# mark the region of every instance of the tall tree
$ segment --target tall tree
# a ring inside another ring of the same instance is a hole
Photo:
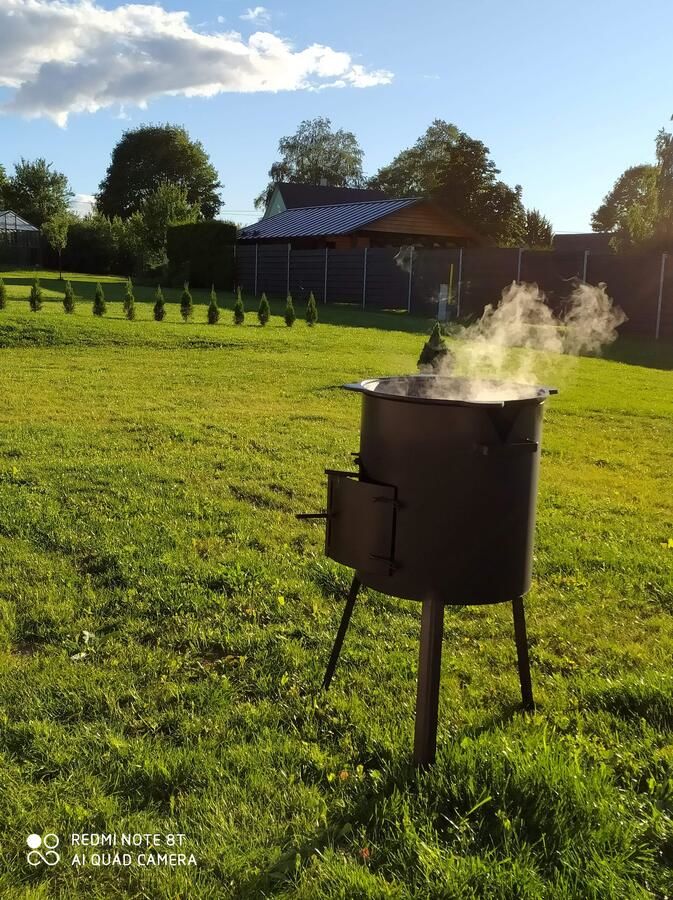
[[[20,162],[16,163],[14,173],[7,181],[4,191],[5,205],[10,208],[36,226],[40,228],[48,218],[67,212],[69,201],[73,194],[70,189],[67,177],[63,174],[52,169],[52,165],[42,158],[31,161],[21,158]]]
[[[505,245],[514,245],[523,241],[525,229],[525,213],[521,198],[521,186],[512,188],[497,178],[499,171],[490,156],[488,147],[459,130],[455,125],[439,119],[434,121],[412,147],[401,152],[389,165],[382,167],[370,183],[392,196],[403,197],[415,196],[433,198],[483,235]]]
[[[42,233],[51,247],[58,253],[59,271],[59,277],[62,281],[62,252],[66,247],[68,242],[69,228],[73,217],[71,213],[67,212],[59,212],[45,221],[42,226]]]
[[[673,136],[664,129],[660,129],[655,142],[657,163],[656,187],[657,197],[657,222],[656,229],[657,237],[669,243],[673,235]]]
[[[166,263],[167,230],[169,225],[193,222],[198,218],[198,206],[189,202],[187,189],[175,183],[164,182],[159,184],[155,190],[145,198],[138,213],[134,214],[129,221],[130,228],[136,225],[139,249],[143,259],[143,266],[157,267]]]
[[[525,246],[531,249],[547,249],[551,248],[553,239],[553,230],[551,222],[538,209],[528,209],[525,215],[525,227],[524,238]]]
[[[218,175],[201,143],[190,139],[188,132],[181,126],[166,124],[162,125],[146,125],[125,132],[113,150],[111,162],[97,196],[97,206],[101,212],[111,217],[116,215],[126,218],[139,211],[146,199],[164,183],[172,183],[184,189],[188,202],[197,208],[199,216],[206,219],[214,219],[222,204],[219,194],[221,186]]]
[[[302,121],[295,133],[281,138],[277,147],[281,158],[273,163],[269,171],[269,183],[256,199],[254,204],[258,209],[268,204],[275,182],[286,182],[319,185],[324,181],[333,187],[358,187],[365,183],[362,168],[363,152],[354,133],[343,129],[333,130],[331,120],[325,116]]]
[[[604,198],[602,203],[592,215],[591,223],[594,231],[608,232],[612,234],[611,243],[616,250],[627,250],[651,238],[656,230],[660,213],[659,191],[658,187],[659,171],[657,166],[646,164],[629,167],[616,181],[612,189]]]

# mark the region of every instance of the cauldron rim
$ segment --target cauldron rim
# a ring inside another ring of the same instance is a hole
[[[557,388],[524,384],[511,381],[499,381],[492,379],[474,379],[423,374],[423,375],[389,376],[365,379],[360,382],[349,383],[342,385],[342,389],[358,392],[373,398],[419,404],[461,406],[484,408],[497,408],[543,402],[550,396],[558,393]],[[416,396],[391,392],[378,389],[379,385],[384,385],[403,381],[411,383],[432,380],[471,383],[477,382],[500,386],[505,390],[509,388],[524,388],[530,391],[529,395],[515,398],[476,400],[447,397]]]

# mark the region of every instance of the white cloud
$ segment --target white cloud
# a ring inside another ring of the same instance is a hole
[[[371,70],[353,62],[349,54],[317,43],[297,50],[288,41],[269,32],[257,31],[245,40],[236,32],[202,33],[190,27],[187,12],[170,12],[157,5],[128,4],[109,10],[90,0],[0,0],[0,86],[14,91],[1,110],[32,118],[47,116],[64,126],[71,113],[93,112],[111,106],[145,106],[151,99],[163,96],[209,97],[224,92],[243,92],[311,90],[327,87],[369,87],[391,82],[393,75],[385,70]]]
[[[257,7],[247,9],[240,17],[242,20],[264,22],[268,22],[271,17],[269,10],[262,6],[255,6]]]
[[[76,193],[70,203],[71,210],[76,214],[80,216],[86,215],[92,211],[95,203],[95,196],[90,194]]]

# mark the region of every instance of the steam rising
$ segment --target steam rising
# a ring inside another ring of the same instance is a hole
[[[480,401],[497,398],[497,387],[492,381],[506,380],[509,396],[513,381],[521,386],[521,396],[530,395],[530,385],[540,383],[540,370],[549,368],[549,354],[556,354],[559,358],[598,353],[617,338],[617,328],[627,319],[622,310],[614,306],[603,283],[596,286],[580,283],[572,293],[561,316],[556,317],[545,301],[545,296],[536,284],[513,283],[504,290],[499,305],[488,305],[479,321],[460,330],[457,335],[459,339],[457,371],[449,373],[449,363],[439,370],[440,375],[459,374],[467,378],[460,396],[451,395],[456,399]],[[491,382],[487,388],[484,378]]]

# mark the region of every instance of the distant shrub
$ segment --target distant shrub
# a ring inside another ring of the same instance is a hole
[[[210,301],[207,313],[208,323],[214,325],[219,322],[220,312],[214,287],[215,285],[211,286]]]
[[[4,310],[7,305],[7,289],[2,279],[0,279],[0,310]]]
[[[63,308],[66,313],[73,313],[75,309],[75,295],[70,281],[66,281],[65,285],[63,301]]]
[[[293,300],[291,294],[288,294],[286,303],[286,307],[284,315],[285,322],[288,327],[292,327],[296,319],[296,315],[294,307]]]
[[[135,319],[136,315],[135,302],[135,298],[133,292],[133,288],[131,280],[129,279],[126,285],[123,301],[123,308],[127,319],[131,321]]]
[[[186,322],[193,317],[193,302],[188,283],[185,283],[180,303],[180,307],[182,318]]]
[[[270,307],[265,293],[263,291],[261,298],[257,315],[259,321],[262,326],[265,326],[269,320],[270,316]]]
[[[153,311],[154,319],[159,322],[164,320],[166,314],[165,305],[165,300],[160,285],[158,285],[155,294],[155,301]]]
[[[306,321],[309,326],[312,326],[318,322],[318,313],[315,298],[312,291],[308,299],[306,310]]]
[[[43,302],[43,298],[41,286],[38,278],[35,278],[31,287],[29,299],[29,303],[31,311],[36,312],[42,308]]]
[[[242,325],[245,318],[245,313],[241,290],[238,286],[236,300],[234,306],[233,314],[234,324],[238,325]]]
[[[105,315],[106,311],[106,303],[102,286],[99,282],[96,285],[93,306],[93,314],[96,316],[101,317]]]

